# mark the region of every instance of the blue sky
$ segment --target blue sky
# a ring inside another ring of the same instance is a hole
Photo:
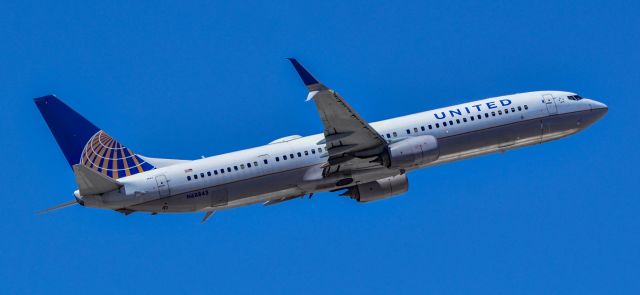
[[[465,1],[382,3],[367,1],[274,1],[239,3],[112,1],[89,3],[73,1],[5,1],[0,4],[0,105],[2,212],[0,216],[0,287],[8,293],[216,293],[307,293],[564,294],[639,294],[640,202],[638,191],[638,87],[640,80],[640,26],[638,1],[557,1],[469,3]],[[271,207],[254,206],[218,213],[204,225],[198,224],[202,214],[162,215],[134,214],[126,217],[114,212],[76,207],[37,217],[33,212],[70,199],[75,186],[73,175],[31,99],[52,92],[135,151],[148,156],[191,159],[259,145],[290,134],[310,135],[323,129],[313,104],[305,103],[306,91],[285,57],[296,56],[321,81],[339,91],[369,122],[491,96],[545,89],[569,90],[609,104],[609,115],[585,132],[551,143],[422,170],[409,175],[411,192],[397,198],[364,205],[328,193]]]

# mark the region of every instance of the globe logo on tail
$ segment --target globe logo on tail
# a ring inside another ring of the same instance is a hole
[[[154,169],[152,165],[146,162],[141,158],[130,150],[118,142],[102,130],[100,130],[91,137],[86,144],[82,152],[80,162],[85,166],[111,178],[116,179],[132,175]]]

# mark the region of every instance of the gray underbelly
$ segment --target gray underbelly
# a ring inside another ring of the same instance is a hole
[[[585,111],[526,120],[505,125],[478,130],[462,134],[439,138],[438,140],[440,147],[440,156],[438,160],[422,167],[432,166],[468,158],[492,153],[505,151],[541,143],[561,138],[578,132],[587,126],[584,121],[589,111]]]
[[[321,170],[320,165],[314,165],[275,173],[177,195],[130,207],[140,211],[159,212],[185,212],[200,211],[206,209],[223,209],[263,202],[270,199],[269,194],[275,192],[294,195],[320,191],[325,191],[337,188],[335,184],[338,179],[328,178],[318,178]],[[509,150],[553,140],[573,134],[587,127],[590,123],[584,122],[585,112],[572,113],[527,120],[465,133],[438,138],[440,149],[440,158],[434,162],[408,170],[413,170],[482,155]],[[358,182],[369,181],[390,176],[399,172],[383,168],[353,174],[354,179]]]

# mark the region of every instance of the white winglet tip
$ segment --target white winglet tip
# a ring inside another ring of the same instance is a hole
[[[307,97],[305,101],[309,101],[309,100],[313,99],[313,97],[320,91],[314,90],[316,91],[311,91],[309,92]]]

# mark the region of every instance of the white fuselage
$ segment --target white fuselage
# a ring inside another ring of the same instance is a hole
[[[119,190],[99,196],[85,197],[79,196],[86,206],[113,209],[127,208],[133,211],[164,212],[183,212],[216,210],[323,191],[333,190],[400,174],[416,169],[466,158],[544,142],[573,134],[589,126],[603,115],[598,110],[606,107],[600,103],[589,99],[576,101],[565,98],[574,93],[555,91],[542,91],[501,96],[380,121],[370,124],[384,139],[391,143],[414,136],[431,135],[437,138],[440,146],[440,156],[436,161],[423,165],[393,169],[378,166],[347,175],[333,174],[329,177],[322,176],[322,167],[327,161],[323,133],[304,137],[293,136],[262,146],[163,167],[119,179],[124,186]],[[354,182],[340,187],[337,181],[346,177],[352,178]]]

